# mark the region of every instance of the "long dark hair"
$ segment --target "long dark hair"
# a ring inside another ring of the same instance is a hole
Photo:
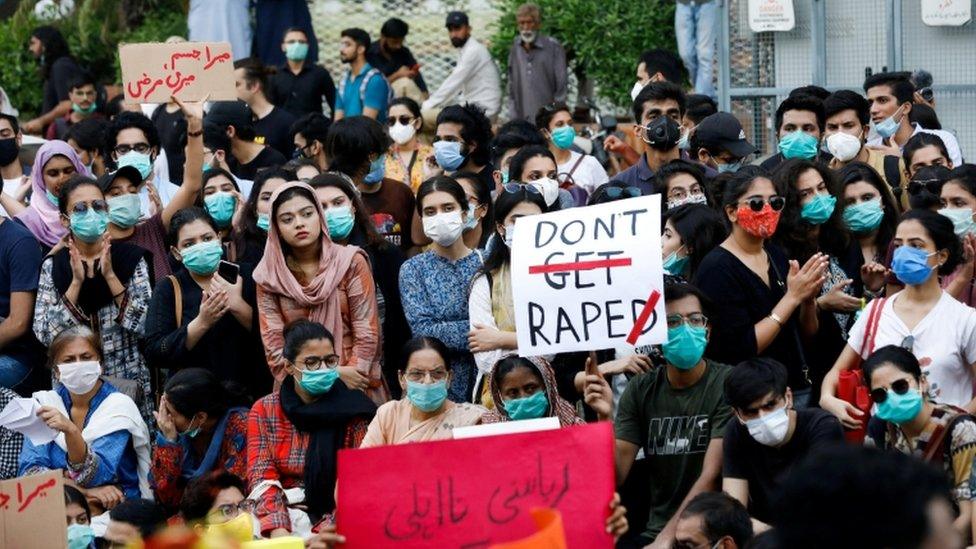
[[[202,208],[197,206],[191,206],[179,210],[172,217],[169,228],[167,232],[167,243],[174,248],[178,248],[180,230],[187,224],[197,221],[204,221],[214,230],[215,234],[219,235],[219,229],[209,213]]]
[[[943,276],[950,275],[963,260],[963,248],[960,240],[955,233],[953,224],[947,217],[929,210],[919,210],[913,209],[904,214],[899,223],[913,220],[919,222],[933,241],[937,251],[945,249],[948,253],[948,258],[938,269],[938,275]]]
[[[497,230],[497,224],[503,224],[505,219],[516,206],[522,203],[532,203],[539,207],[542,213],[546,213],[548,209],[541,194],[537,192],[531,192],[521,185],[515,193],[504,190],[497,196],[495,204],[492,234],[496,235],[496,240],[480,271],[486,274],[496,270],[510,261],[511,253],[508,246],[504,242],[502,237]]]
[[[810,237],[814,227],[801,219],[800,197],[796,185],[801,175],[810,170],[816,171],[826,184],[828,192],[836,198],[841,197],[833,172],[820,163],[799,159],[792,159],[784,162],[778,166],[773,175],[774,182],[779,190],[785,194],[786,204],[774,237],[776,242],[786,250],[789,257],[802,263],[818,252],[823,252],[837,258],[845,254],[850,244],[850,235],[843,221],[843,207],[835,207],[830,217],[820,228],[817,242],[812,242]]]
[[[243,389],[234,382],[228,380],[220,381],[211,371],[201,368],[188,368],[179,371],[172,375],[166,383],[164,389],[167,400],[178,413],[189,418],[200,412],[204,412],[212,418],[221,418],[230,408],[249,406],[250,402]]]
[[[313,189],[320,188],[336,188],[344,193],[355,209],[355,226],[364,233],[367,245],[373,247],[385,247],[391,244],[376,230],[375,225],[368,216],[367,209],[348,176],[339,172],[327,172],[311,178],[308,183]]]
[[[405,371],[408,363],[412,355],[417,352],[422,350],[429,349],[437,353],[445,363],[445,367],[450,371],[451,370],[450,353],[445,344],[438,338],[426,336],[419,336],[411,339],[404,344],[401,353],[401,358],[400,371]]]
[[[262,250],[265,246],[267,234],[257,226],[257,204],[264,185],[270,179],[282,179],[287,182],[296,180],[297,176],[293,171],[277,168],[269,168],[258,172],[249,195],[245,203],[240,222],[240,233],[245,240],[256,245]]]
[[[875,170],[867,164],[860,162],[851,162],[838,172],[839,188],[838,200],[842,200],[847,186],[862,182],[869,184],[879,192],[884,211],[882,220],[875,237],[875,246],[880,254],[884,254],[894,236],[898,221],[899,213],[898,206],[895,202],[889,187]]]
[[[429,179],[423,182],[419,188],[416,198],[416,207],[418,215],[423,216],[423,201],[429,194],[439,191],[448,193],[457,201],[458,205],[462,210],[466,211],[467,200],[466,195],[463,189],[452,176],[440,175]]]
[[[50,77],[51,70],[55,62],[62,57],[71,57],[70,50],[68,45],[60,31],[52,26],[46,25],[35,28],[30,35],[38,40],[44,45],[43,60],[40,67],[42,78],[46,80]]]
[[[727,237],[727,229],[721,215],[714,210],[702,204],[685,204],[669,210],[662,215],[662,232],[666,222],[670,220],[675,229],[680,236],[683,244],[690,250],[690,275],[694,274],[704,257],[721,243]]]

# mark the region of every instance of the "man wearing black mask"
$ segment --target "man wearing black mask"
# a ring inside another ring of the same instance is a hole
[[[635,135],[645,143],[645,150],[638,163],[616,175],[613,180],[639,189],[646,195],[653,193],[655,172],[667,163],[680,158],[680,150],[678,146],[681,134],[679,125],[686,106],[686,96],[679,86],[668,82],[652,82],[644,87],[634,100],[633,111],[637,123],[634,128]]]
[[[24,171],[19,159],[19,154],[22,137],[17,118],[10,115],[0,114],[0,173],[3,179],[3,190],[9,194],[13,195],[21,185]]]

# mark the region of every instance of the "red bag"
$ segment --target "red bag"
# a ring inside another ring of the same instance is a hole
[[[845,429],[845,437],[848,442],[854,444],[863,444],[872,405],[869,388],[864,382],[861,368],[862,356],[873,353],[876,335],[882,311],[887,298],[873,300],[870,310],[867,323],[862,341],[861,352],[854,367],[840,373],[836,393],[837,398],[851,404],[863,413],[862,426],[857,429]]]

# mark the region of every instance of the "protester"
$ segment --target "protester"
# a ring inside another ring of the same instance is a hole
[[[711,169],[718,174],[738,171],[758,149],[745,138],[745,133],[738,119],[730,113],[718,112],[702,119],[691,133],[689,146],[691,151],[690,156],[705,166],[706,170]]]
[[[335,119],[339,120],[345,117],[362,116],[376,120],[385,120],[391,93],[390,88],[382,72],[372,67],[366,60],[366,53],[370,45],[370,38],[367,32],[359,28],[347,28],[340,33],[340,60],[350,68],[340,80],[335,107]]]
[[[102,539],[111,547],[119,546],[125,547],[131,544],[136,544],[145,539],[149,538],[165,522],[165,516],[162,508],[151,499],[129,499],[120,503],[108,513],[110,518]]]
[[[898,207],[891,194],[890,189],[880,174],[870,166],[859,161],[852,161],[838,172],[837,176],[844,205],[842,215],[845,225],[860,247],[862,260],[865,265],[876,264],[883,262],[898,223]],[[870,299],[880,296],[879,292],[867,286],[864,290],[864,297]]]
[[[293,139],[293,150],[297,152],[298,158],[311,160],[321,173],[329,167],[329,158],[326,153],[327,136],[332,122],[321,113],[309,113],[296,120],[290,129]]]
[[[467,14],[460,11],[451,11],[447,15],[445,24],[453,47],[460,50],[458,60],[450,74],[422,105],[422,109],[425,122],[429,124],[439,117],[437,111],[453,103],[478,104],[490,120],[494,120],[501,110],[501,89],[499,72],[487,48],[479,41],[471,37],[471,28]]]
[[[435,160],[438,167],[449,175],[459,171],[478,173],[485,186],[492,187],[492,172],[490,143],[492,138],[491,123],[484,109],[476,104],[468,103],[463,106],[453,105],[441,110],[436,119],[436,135],[433,143]]]
[[[940,200],[940,214],[949,218],[953,223],[955,233],[962,241],[964,252],[963,261],[954,273],[942,279],[942,287],[958,300],[972,307],[976,302],[973,283],[976,254],[972,252],[976,247],[976,214],[973,213],[976,208],[976,165],[964,164],[951,171],[949,181],[942,185]]]
[[[293,150],[291,128],[297,118],[285,109],[274,105],[267,97],[269,73],[274,74],[274,69],[269,69],[253,58],[234,62],[235,84],[238,99],[246,103],[254,116],[255,141],[271,146],[286,158],[291,156]]]
[[[519,184],[529,185],[537,189],[545,201],[548,211],[557,211],[574,207],[575,203],[573,196],[568,190],[559,188],[557,167],[555,157],[546,147],[535,145],[530,145],[522,148],[509,160],[509,181]]]
[[[549,150],[555,156],[559,182],[564,188],[571,185],[582,189],[586,195],[592,194],[595,189],[608,181],[608,175],[598,160],[594,156],[581,154],[572,150],[576,133],[572,123],[572,116],[568,106],[564,103],[554,103],[540,108],[535,116],[535,124],[547,137]],[[585,200],[577,201],[578,206],[585,204]]]
[[[315,58],[308,59],[310,43],[308,31],[302,28],[293,27],[286,30],[282,38],[281,51],[285,52],[286,61],[271,79],[269,91],[269,98],[274,104],[283,108],[297,118],[312,113],[322,114],[326,105],[333,113],[336,100],[336,91],[334,81],[326,69],[315,64]],[[312,41],[313,47],[317,48],[317,41]]]
[[[270,227],[271,211],[271,197],[280,188],[290,181],[295,181],[297,177],[294,172],[288,170],[271,168],[263,171],[258,175],[238,220],[235,221],[235,230],[239,232],[241,237],[245,242],[245,250],[260,250],[261,254],[256,257],[242,258],[242,262],[256,264],[263,255],[267,239],[267,234]]]
[[[780,164],[787,159],[820,160],[827,162],[832,158],[821,150],[820,143],[825,127],[825,114],[823,101],[814,96],[801,94],[788,96],[776,109],[775,124],[778,142],[776,154],[763,161],[759,166],[768,171],[773,171]]]
[[[73,125],[65,132],[64,139],[75,151],[84,166],[89,169],[93,176],[99,177],[106,172],[105,157],[102,152],[102,147],[108,126],[108,122],[103,118],[87,118]],[[181,150],[181,166],[186,162]],[[180,116],[182,121],[182,113]]]
[[[663,266],[665,273],[678,277],[693,278],[704,258],[725,240],[728,233],[724,221],[717,212],[701,204],[685,204],[669,210],[663,214],[662,247]]]
[[[245,476],[247,471],[246,444],[248,407],[250,402],[232,382],[221,381],[212,372],[199,368],[187,368],[179,371],[168,379],[159,405],[159,411],[154,413],[158,430],[152,457],[152,480],[156,496],[160,503],[174,512],[183,498],[187,484],[216,470],[223,470],[238,476]]]
[[[925,209],[936,212],[940,206],[941,187],[948,181],[951,171],[943,165],[920,166],[910,177],[908,188],[908,201],[911,209]]]
[[[19,458],[24,438],[22,434],[11,430],[6,427],[0,426],[0,480],[5,480],[17,477],[19,465]],[[0,387],[0,410],[2,410],[14,399],[20,396],[11,390],[4,387]]]
[[[522,120],[513,120],[500,127],[491,141],[490,146],[491,154],[490,159],[492,181],[491,187],[493,196],[501,192],[502,187],[509,182],[509,171],[511,159],[522,148],[528,145],[546,146],[546,141],[540,132],[532,123]]]
[[[92,117],[101,118],[101,114],[96,112],[98,107],[97,100],[96,82],[92,76],[85,72],[80,72],[67,81],[68,97],[71,103],[71,111],[63,117],[57,118],[48,126],[45,138],[50,139],[66,140],[65,134],[72,125]]]
[[[314,63],[318,61],[318,43],[313,28],[309,6],[304,0],[256,0],[254,13],[255,33],[254,55],[262,60],[265,65],[278,66],[290,59],[287,55],[287,47],[282,47],[279,43],[279,38],[291,30],[298,29],[309,39],[306,43],[308,48],[303,57]]]
[[[181,185],[183,181],[184,171],[184,165],[186,161],[184,150],[187,139],[187,123],[180,104],[173,99],[156,107],[150,116],[151,121],[155,127],[159,137],[160,147],[165,155],[169,177],[174,184]]]
[[[666,82],[653,82],[644,87],[636,97],[633,104],[633,112],[636,122],[633,134],[645,144],[645,150],[638,163],[614,176],[613,180],[623,182],[631,186],[639,188],[643,194],[652,194],[654,175],[665,164],[680,157],[679,141],[681,136],[679,124],[684,113],[685,105],[685,94],[677,85]]]
[[[944,142],[938,135],[921,133],[911,137],[903,147],[902,156],[905,168],[905,173],[910,180],[922,167],[941,166],[951,170],[956,165],[952,161]]]
[[[674,549],[695,549],[706,545],[713,549],[740,549],[746,547],[753,535],[753,527],[747,510],[739,501],[725,493],[705,492],[698,495],[690,501],[681,514],[676,529]]]
[[[705,173],[697,164],[679,159],[665,164],[655,175],[654,192],[661,195],[666,202],[665,207],[669,210],[685,204],[695,204],[708,205],[705,183]]]
[[[55,390],[36,392],[33,396],[40,405],[37,415],[49,427],[58,432],[57,439],[46,444],[36,445],[26,436],[19,460],[19,476],[36,474],[63,468],[66,477],[75,483],[90,502],[95,503],[103,510],[112,509],[124,500],[153,497],[148,480],[150,461],[150,443],[149,432],[134,402],[101,376],[105,371],[101,343],[88,327],[72,327],[61,332],[51,343],[47,362],[58,385]]]
[[[336,382],[341,376],[338,369],[340,363],[332,333],[316,322],[300,320],[292,324],[284,334],[281,354],[284,376],[280,389],[259,400],[251,410],[248,420],[248,483],[251,497],[258,500],[256,514],[259,519],[262,536],[277,537],[291,533],[308,535],[313,525],[324,519],[331,523],[335,509],[334,490],[337,479],[336,466],[337,451],[341,448],[355,448],[359,446],[376,411],[376,405],[361,392]],[[304,511],[287,505],[304,504]]]
[[[22,143],[23,135],[16,117],[8,114],[0,114],[0,176],[2,176],[4,194],[15,195],[21,186],[25,186],[24,166],[20,160],[20,150]]]
[[[386,77],[395,98],[408,98],[418,104],[428,96],[428,90],[426,84],[420,72],[420,65],[404,42],[409,30],[409,25],[404,21],[398,18],[391,18],[384,22],[380,30],[380,40],[372,43],[367,50],[366,59],[369,64],[380,71]],[[418,105],[416,117],[420,118]]]
[[[468,205],[468,217],[463,228],[462,237],[467,248],[488,251],[487,247],[490,237],[494,234],[493,215],[494,208],[490,188],[484,186],[478,174],[467,172],[456,172],[453,176],[465,192]],[[425,234],[421,242],[430,244],[430,240]],[[414,228],[419,224],[419,218],[414,217]]]
[[[83,71],[74,59],[62,34],[54,27],[45,25],[35,28],[31,33],[28,44],[28,50],[33,57],[38,60],[42,85],[42,100],[40,116],[22,124],[23,132],[30,134],[43,134],[46,127],[57,119],[71,112],[71,103],[69,99],[69,81]]]
[[[194,205],[204,211],[210,218],[217,232],[225,259],[235,264],[241,262],[242,258],[260,256],[261,252],[255,249],[247,250],[247,242],[241,238],[233,222],[235,217],[239,217],[244,206],[245,202],[238,182],[231,173],[219,168],[207,170],[203,175],[202,191],[198,195]]]
[[[508,86],[508,116],[512,119],[533,120],[544,106],[565,101],[567,97],[568,77],[566,53],[562,45],[552,37],[541,33],[541,8],[535,3],[523,3],[516,11],[516,23],[519,31],[509,49],[507,82]],[[546,127],[537,123],[540,129]]]
[[[300,181],[308,183],[312,179],[322,173],[322,171],[314,160],[299,157],[288,161],[282,168],[294,171],[297,179]]]
[[[414,337],[427,336],[441,340],[450,350],[449,362],[452,375],[449,397],[454,402],[468,402],[474,388],[475,368],[467,337],[470,328],[467,290],[476,273],[484,265],[481,251],[468,249],[461,237],[468,213],[466,196],[462,187],[449,176],[440,176],[424,181],[417,194],[417,213],[422,219],[424,232],[433,242],[427,251],[408,259],[401,269],[399,279],[404,312]]]
[[[220,469],[215,469],[191,480],[187,484],[179,505],[181,519],[190,524],[224,524],[244,514],[253,516],[255,500],[245,499],[247,491],[245,481],[237,474]]]
[[[204,119],[205,124],[217,126],[230,140],[230,154],[226,159],[230,171],[239,178],[253,180],[260,169],[283,165],[286,161],[284,155],[268,145],[261,144],[254,141],[256,134],[253,120],[253,114],[248,105],[242,101],[219,101],[212,104]]]
[[[386,156],[385,177],[406,184],[415,195],[424,179],[424,167],[434,152],[433,147],[419,140],[418,135],[423,123],[420,108],[416,101],[408,97],[398,97],[391,102],[387,122],[389,136],[393,142]]]
[[[113,118],[105,138],[105,155],[111,157],[116,168],[131,166],[139,170],[143,183],[139,190],[143,217],[148,217],[162,210],[173,198],[180,188],[168,180],[168,164],[160,147],[160,138],[152,121],[142,114],[135,112],[124,112]],[[203,113],[196,112],[197,118]]]
[[[91,510],[86,497],[82,492],[73,486],[64,485],[64,493],[67,527],[67,535],[68,549],[83,549],[92,548],[95,536],[91,526]]]

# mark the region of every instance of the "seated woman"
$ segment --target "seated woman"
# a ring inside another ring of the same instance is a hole
[[[242,478],[232,473],[218,469],[191,481],[184,492],[180,505],[180,516],[186,523],[199,527],[207,525],[210,532],[216,533],[242,541],[248,541],[254,538],[254,527],[256,520],[253,515],[255,501],[245,498],[245,483]]]
[[[340,448],[358,448],[376,411],[376,406],[363,392],[349,389],[344,383],[338,383],[340,362],[332,334],[321,324],[299,319],[285,330],[282,351],[285,377],[280,389],[256,402],[249,415],[247,441],[249,498],[257,500],[256,514],[260,521],[262,536],[276,537],[289,534],[308,534],[313,524],[334,515],[337,453]],[[302,504],[307,512],[291,506]]]
[[[152,423],[152,400],[149,371],[141,353],[139,344],[151,294],[151,283],[146,250],[128,243],[111,243],[106,234],[109,221],[107,204],[103,192],[94,180],[79,176],[62,185],[58,199],[62,225],[71,230],[67,245],[46,258],[42,265],[34,311],[33,330],[39,341],[49,347],[57,335],[73,326],[94,326],[100,340],[100,348],[106,350],[101,364],[105,375],[129,382],[144,420]]]
[[[94,534],[91,525],[91,509],[85,496],[80,490],[70,485],[64,485],[64,494],[67,529],[67,549],[82,549],[93,548]]]
[[[370,424],[360,447],[365,447],[449,439],[453,438],[453,428],[479,424],[486,410],[480,406],[467,403],[454,403],[446,398],[451,375],[448,348],[439,340],[432,337],[416,337],[407,342],[402,352],[405,361],[399,373],[400,386],[406,398],[385,403],[377,411],[376,416]]]
[[[221,382],[212,372],[198,368],[188,368],[180,371],[171,376],[167,382],[155,416],[158,428],[152,459],[152,478],[158,502],[171,510],[175,510],[189,481],[203,476],[216,469],[221,469],[242,477],[246,475],[246,448],[247,418],[249,401],[233,383]]]
[[[239,185],[233,175],[225,170],[214,167],[203,173],[203,184],[195,205],[205,210],[213,220],[216,227],[225,251],[225,260],[235,263],[247,262],[252,270],[263,251],[263,247],[248,241],[234,223],[242,217],[246,202],[241,194]]]
[[[83,492],[88,500],[99,505],[99,511],[110,509],[124,499],[152,498],[152,492],[148,480],[150,461],[150,442],[148,429],[133,401],[100,377],[103,371],[101,346],[97,336],[87,327],[77,326],[66,329],[51,342],[48,362],[58,383],[56,390],[35,392],[34,397],[41,405],[38,415],[47,425],[59,433],[53,442],[36,446],[26,436],[20,455],[19,476],[42,473],[49,470],[63,469],[67,479]]]
[[[288,182],[297,179],[293,171],[279,168],[274,170],[270,168],[262,171],[256,176],[247,199],[240,213],[235,220],[235,231],[245,243],[245,256],[240,258],[241,262],[256,265],[262,257],[270,224],[271,197],[276,190]]]
[[[272,382],[258,342],[254,310],[256,298],[251,271],[245,263],[241,265],[233,285],[218,272],[223,251],[214,221],[201,208],[191,207],[180,211],[172,219],[168,241],[173,242],[172,255],[185,266],[158,283],[148,309],[145,327],[145,350],[147,358],[155,364],[163,364],[173,369],[202,368],[225,380],[232,380],[246,387],[252,396],[270,393]]]

